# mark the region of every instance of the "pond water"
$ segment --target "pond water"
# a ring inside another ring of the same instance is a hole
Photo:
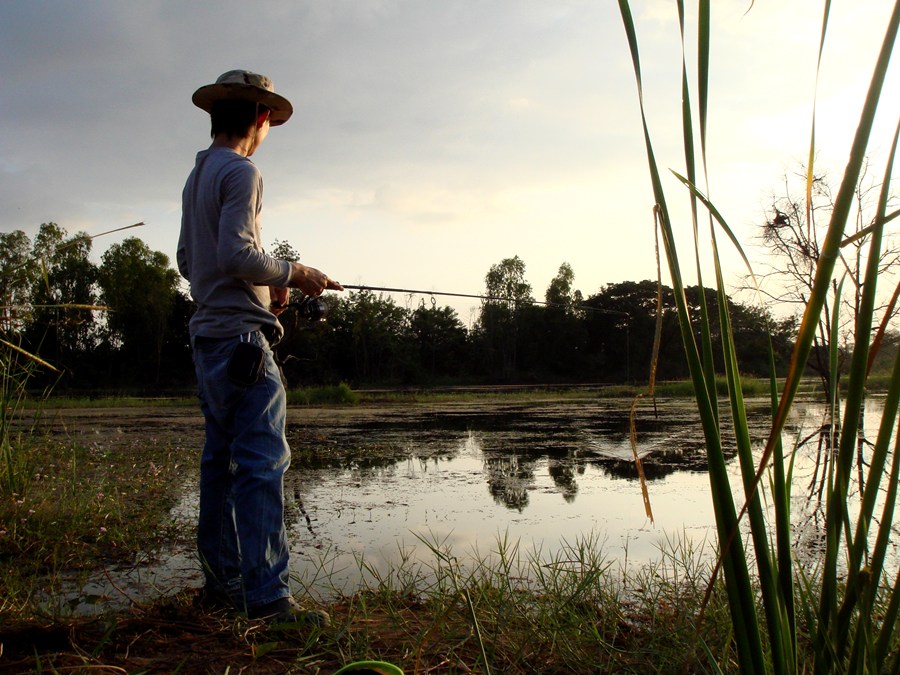
[[[285,480],[293,575],[305,590],[325,596],[353,592],[362,581],[360,561],[377,574],[384,574],[401,562],[434,561],[430,545],[449,548],[458,559],[488,557],[502,539],[518,543],[521,550],[551,557],[563,547],[588,539],[621,568],[659,561],[674,541],[710,553],[715,534],[704,443],[692,400],[641,401],[636,417],[637,443],[646,477],[652,520],[646,513],[629,437],[629,400],[615,400],[389,405],[372,407],[291,409],[287,433],[296,458]],[[798,451],[793,495],[799,523],[810,523],[794,532],[799,552],[816,550],[815,524],[821,514],[813,498],[822,470],[818,444],[809,441]],[[159,563],[126,570],[130,589],[200,583],[196,564],[190,550],[176,551]],[[185,443],[202,443],[202,426],[196,413],[183,410],[149,415],[132,428],[155,434],[175,427]],[[825,418],[824,406],[802,402],[796,405],[785,435],[785,445],[792,448],[794,439],[815,438]],[[769,421],[766,401],[750,401],[751,425],[757,453],[761,451]],[[194,480],[187,484],[176,514],[192,522],[196,517],[197,495]],[[867,429],[874,440],[882,402],[875,397],[867,403]],[[739,466],[732,447],[726,449],[732,485],[740,490]]]
[[[490,406],[464,405],[386,409],[333,418],[326,415],[290,426],[291,445],[301,452],[305,445],[326,441],[344,450],[355,449],[354,459],[335,465],[297,468],[289,473],[288,490],[297,507],[290,527],[295,572],[302,580],[321,569],[325,557],[337,573],[328,581],[344,581],[343,591],[358,583],[359,557],[382,574],[403,559],[433,559],[433,554],[423,542],[449,547],[457,557],[483,557],[505,539],[551,556],[562,547],[586,539],[596,542],[608,559],[639,566],[659,559],[678,540],[694,551],[716,540],[704,445],[693,402],[684,399],[641,403],[636,420],[638,450],[646,477],[652,520],[646,512],[629,437],[629,401],[521,403]],[[797,521],[813,523],[820,513],[810,496],[818,484],[819,447],[814,441],[800,448],[795,471],[795,507],[802,515]],[[784,438],[816,438],[825,416],[824,406],[800,404],[792,417]],[[762,450],[769,421],[766,401],[750,402],[752,428],[758,454]],[[739,465],[732,448],[726,448],[731,482],[740,491]],[[799,549],[816,549],[815,528],[795,534]],[[880,417],[880,400],[871,400],[867,417],[870,426]],[[400,451],[400,457],[371,452],[385,446]]]
[[[702,442],[690,407],[679,404],[654,415],[649,407],[638,414],[638,442],[649,484],[653,522],[646,515],[629,437],[629,409],[623,402],[592,403],[524,403],[482,407],[461,405],[414,409],[391,409],[336,421],[323,418],[289,431],[293,448],[323,437],[341,447],[362,449],[357,458],[338,467],[299,467],[288,476],[289,496],[302,501],[302,511],[291,527],[296,572],[302,578],[321,566],[314,551],[324,551],[351,587],[357,581],[358,557],[382,573],[397,563],[402,552],[409,559],[434,557],[422,540],[450,548],[457,557],[482,556],[496,548],[500,537],[519,542],[522,549],[540,549],[549,556],[562,545],[587,538],[598,541],[608,556],[636,561],[651,559],[664,532],[704,539],[712,521]],[[366,458],[365,449],[386,447],[402,449],[403,457]]]

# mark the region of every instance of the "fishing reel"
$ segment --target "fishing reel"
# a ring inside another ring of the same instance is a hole
[[[305,295],[300,298],[297,302],[292,302],[287,306],[294,309],[299,317],[314,322],[321,320],[326,316],[328,309],[327,303],[320,297],[313,297]]]

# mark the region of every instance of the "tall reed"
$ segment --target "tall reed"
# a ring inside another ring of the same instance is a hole
[[[680,326],[705,439],[719,547],[719,562],[724,573],[738,666],[744,673],[793,673],[813,667],[817,673],[866,673],[898,668],[894,624],[900,604],[897,579],[886,578],[885,559],[900,471],[900,448],[889,449],[900,398],[900,357],[896,360],[870,465],[856,467],[864,489],[858,514],[847,508],[854,458],[862,422],[860,411],[865,393],[875,308],[878,260],[887,214],[888,189],[897,143],[897,133],[888,159],[876,218],[865,234],[870,237],[868,263],[861,303],[856,318],[853,352],[833,470],[828,476],[824,552],[815,574],[795,564],[791,549],[791,456],[783,451],[780,437],[803,375],[820,315],[835,277],[835,265],[841,247],[849,243],[845,231],[900,21],[900,0],[894,5],[817,264],[814,286],[804,311],[787,377],[780,391],[771,368],[772,420],[766,447],[758,458],[752,452],[737,355],[731,333],[717,238],[723,232],[736,248],[753,275],[748,259],[724,217],[699,187],[696,148],[706,174],[706,128],[709,109],[710,1],[698,0],[697,86],[699,122],[692,119],[691,83],[686,59],[683,0],[677,2],[681,29],[683,121],[686,175],[675,174],[686,187],[693,219],[695,265],[700,276],[701,255],[698,243],[698,203],[705,207],[708,217],[730,408],[744,495],[738,509],[723,456],[723,429],[718,413],[710,346],[711,322],[704,309],[696,321],[690,316],[684,294],[684,279],[676,248],[676,238],[645,112],[639,48],[629,0],[618,0],[633,62],[657,221],[674,290]],[[797,636],[798,611],[812,637],[812,656],[802,653]],[[754,556],[746,551],[738,525],[746,517]],[[773,507],[768,513],[762,509],[761,494],[768,484]],[[820,61],[831,3],[825,0]],[[887,492],[879,519],[874,518],[879,492]],[[814,156],[815,122],[809,156]],[[761,616],[757,615],[757,599],[761,600]],[[872,611],[879,601],[884,611]]]
[[[55,373],[60,373],[55,367],[13,343],[0,338],[0,470],[2,474],[2,487],[11,494],[23,492],[24,473],[21,466],[22,458],[19,450],[23,438],[30,436],[30,429],[22,427],[23,417],[23,405],[28,397],[28,386],[36,369],[43,368]]]

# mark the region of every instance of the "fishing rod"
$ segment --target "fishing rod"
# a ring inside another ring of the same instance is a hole
[[[455,297],[478,299],[496,301],[509,301],[509,298],[504,298],[472,294],[459,293],[435,291],[429,291],[386,287],[364,286],[342,284],[345,289],[367,291],[392,292],[410,294]]]
[[[430,291],[411,289],[342,284],[343,288],[351,290],[383,292],[437,296],[478,299],[488,301],[511,302],[510,298],[471,294],[437,291]],[[631,318],[627,312],[594,307],[582,303],[571,307],[597,312],[620,315]],[[568,308],[568,305],[543,301],[529,300],[526,303],[551,307]]]

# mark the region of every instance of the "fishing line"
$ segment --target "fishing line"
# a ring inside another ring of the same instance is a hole
[[[515,301],[509,298],[482,295],[451,292],[432,291],[398,288],[341,284],[346,290],[373,291],[395,293],[426,295],[478,299],[487,301],[510,302]],[[630,318],[627,312],[594,307],[586,304],[578,304],[570,307],[583,310],[624,316]],[[552,302],[530,300],[522,302],[528,304],[540,305],[548,307],[566,308],[571,306]]]

